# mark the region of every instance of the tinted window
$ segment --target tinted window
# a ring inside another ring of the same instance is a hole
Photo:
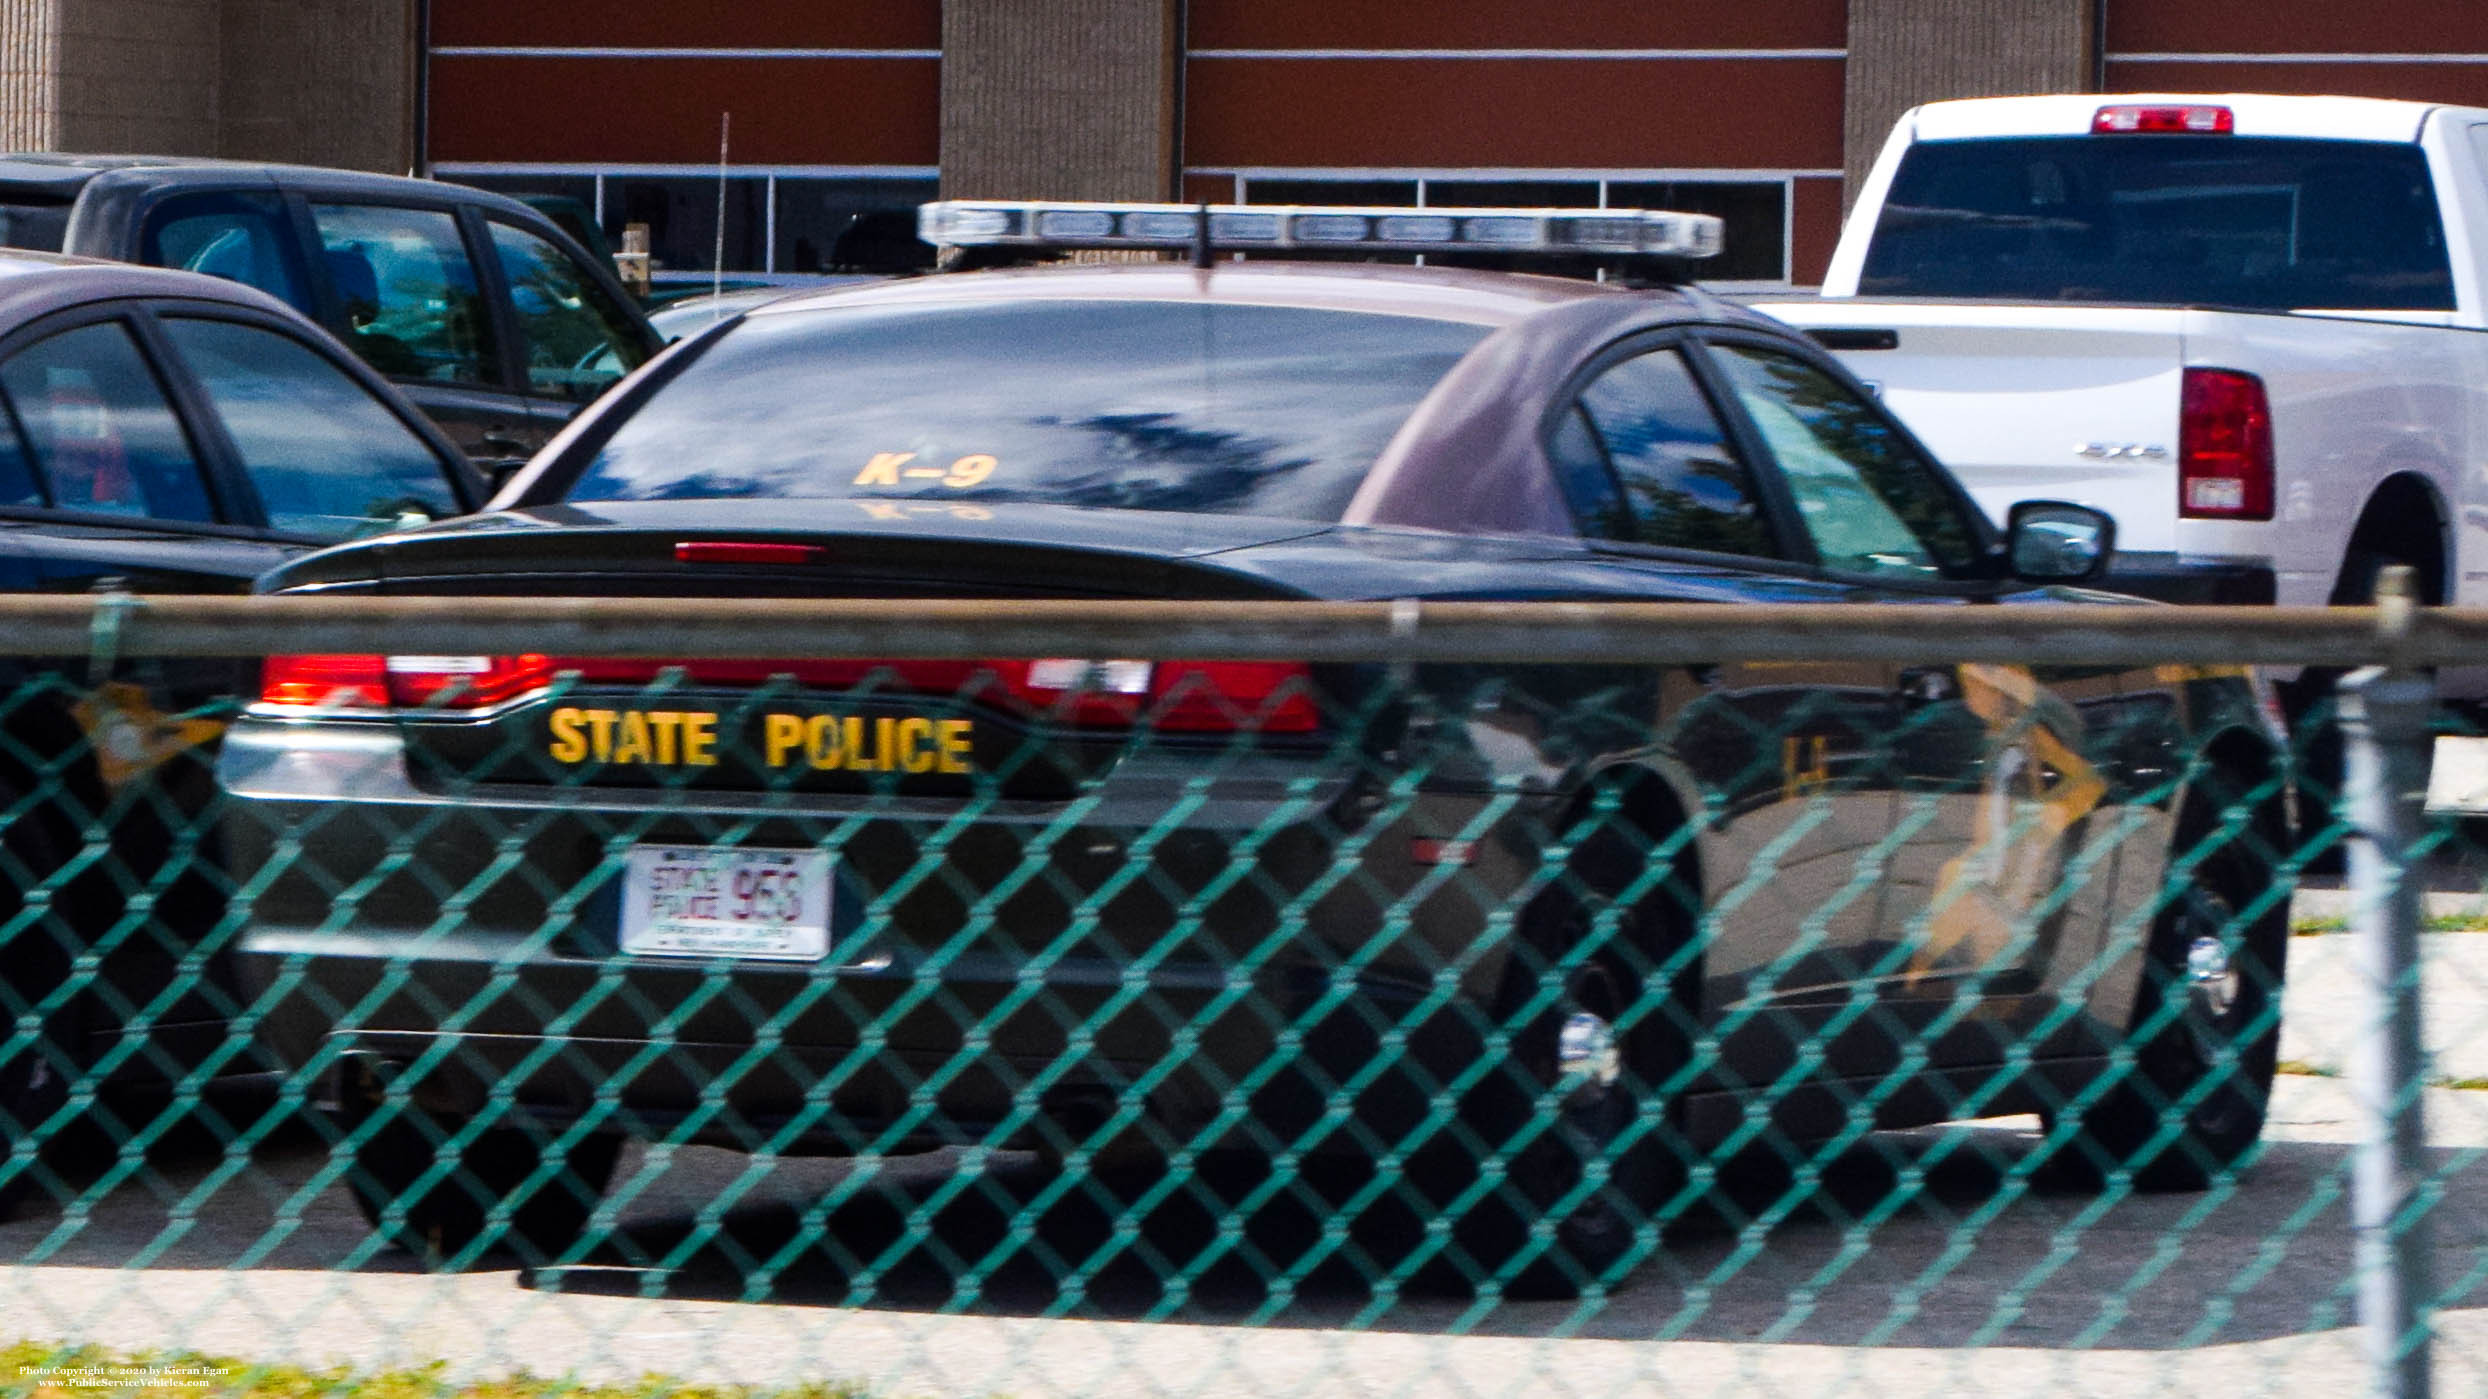
[[[54,507],[186,521],[211,521],[211,500],[186,435],[126,327],[113,322],[83,326],[45,339],[0,363],[0,381],[22,426]]]
[[[576,500],[726,496],[913,498],[937,501],[1013,501],[1336,520],[1388,440],[1431,387],[1487,332],[1479,326],[1399,316],[1264,306],[1092,301],[886,307],[756,316],[731,329],[620,426],[569,495]]]
[[[521,332],[529,387],[536,392],[577,399],[588,399],[645,359],[633,321],[574,261],[553,244],[519,229],[492,223],[491,236],[509,286]]]
[[[1764,437],[1825,566],[1845,570],[1931,577],[1942,568],[1967,566],[1975,557],[1976,535],[1937,471],[1869,404],[1813,365],[1778,352],[1739,343],[1714,346],[1738,399]]]
[[[213,193],[170,198],[149,214],[142,239],[141,260],[154,265],[202,272],[255,287],[309,313],[312,309],[298,266],[299,259],[290,222],[281,202],[275,196]]]
[[[394,525],[412,517],[427,519],[456,514],[459,508],[442,463],[420,436],[340,369],[300,342],[264,328],[214,320],[171,318],[162,325],[208,398],[236,448],[275,530],[339,540]]]
[[[1585,390],[1550,445],[1584,534],[1655,545],[1750,555],[1776,554],[1747,472],[1729,448],[1719,421],[1681,356],[1670,349],[1626,359],[1605,370]]]
[[[1874,233],[1859,289],[1872,294],[2223,305],[2250,308],[2454,309],[2449,263],[2424,156],[2415,146],[2362,142],[2153,134],[1922,143],[1906,154]]]
[[[408,379],[493,384],[500,378],[492,363],[488,315],[454,217],[444,212],[377,206],[313,205],[326,269],[342,303],[350,345],[363,359],[385,374]]]

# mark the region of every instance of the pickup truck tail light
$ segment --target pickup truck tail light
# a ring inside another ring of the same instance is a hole
[[[2219,369],[2188,369],[2184,372],[2179,448],[2179,514],[2181,518],[2267,521],[2274,514],[2274,462],[2271,412],[2263,381],[2251,374]]]

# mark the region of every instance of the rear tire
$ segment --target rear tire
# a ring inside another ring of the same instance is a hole
[[[529,1267],[557,1261],[576,1246],[616,1169],[622,1137],[602,1132],[579,1138],[544,1178],[532,1184],[559,1134],[533,1125],[487,1129],[466,1143],[446,1172],[422,1184],[466,1122],[404,1102],[356,1148],[346,1183],[359,1211],[376,1232],[436,1270],[467,1268],[496,1247],[511,1250]],[[363,1093],[337,1115],[340,1140],[390,1108]]]
[[[2201,858],[2186,889],[2155,921],[2126,1038],[2134,1051],[2131,1069],[2114,1070],[2107,1089],[2087,1112],[2061,1158],[2079,1182],[2097,1188],[2122,1168],[2141,1191],[2199,1191],[2236,1168],[2257,1144],[2267,1115],[2279,1039],[2278,1015],[2288,942],[2286,905],[2279,903],[2249,923],[2239,920],[2271,883],[2269,867],[2242,843],[2252,837],[2241,832]],[[2199,808],[2182,823],[2171,860],[2223,836]]]
[[[1450,1222],[1449,1264],[1455,1284],[1517,1298],[1572,1299],[1591,1286],[1616,1287],[1659,1207],[1676,1194],[1688,1172],[1686,1155],[1661,1091],[1688,1061],[1694,976],[1666,964],[1690,943],[1694,921],[1684,880],[1669,877],[1625,908],[1617,904],[1652,857],[1649,838],[1620,812],[1572,853],[1565,878],[1538,894],[1525,911],[1491,1011],[1495,1024],[1512,1028],[1508,1060],[1464,1095],[1457,1130],[1440,1135],[1408,1163],[1410,1180]]]

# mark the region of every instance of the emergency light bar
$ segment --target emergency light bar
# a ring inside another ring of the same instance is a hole
[[[1198,249],[1237,252],[1285,250],[1574,254],[1708,258],[1722,251],[1723,222],[1714,216],[1633,209],[1402,208],[1341,206],[1225,205],[953,200],[923,204],[919,210],[919,238],[936,246],[1050,249]]]

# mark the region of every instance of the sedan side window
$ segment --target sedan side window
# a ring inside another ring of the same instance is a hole
[[[1580,529],[1587,536],[1669,547],[1766,557],[1779,554],[1747,471],[1730,446],[1718,418],[1681,355],[1670,348],[1623,360],[1598,375],[1560,422],[1548,446]]]
[[[350,376],[303,343],[275,331],[228,321],[183,317],[162,320],[164,330],[212,405],[265,507],[271,529],[333,541],[460,512],[444,463],[426,442]]]
[[[127,327],[117,322],[98,322],[59,333],[22,350],[0,365],[0,382],[23,429],[50,502],[57,509],[206,523],[215,519],[212,500],[188,437]]]
[[[1972,563],[1976,556],[1976,533],[1933,465],[1916,452],[1874,407],[1813,365],[1791,355],[1753,345],[1725,341],[1711,346],[1737,397],[1770,448],[1825,566],[1846,571],[1928,577]]]
[[[383,374],[411,380],[466,383],[498,387],[499,374],[493,360],[489,315],[455,217],[447,212],[386,206],[312,205],[326,269],[343,305],[350,348]]]
[[[283,203],[269,195],[224,192],[187,195],[169,199],[148,214],[141,241],[140,261],[153,265],[207,273],[260,289],[309,314],[314,312],[299,264],[300,256]]]
[[[545,239],[497,222],[489,225],[523,334],[528,386],[532,392],[578,401],[590,399],[646,358],[630,317],[565,253]]]

